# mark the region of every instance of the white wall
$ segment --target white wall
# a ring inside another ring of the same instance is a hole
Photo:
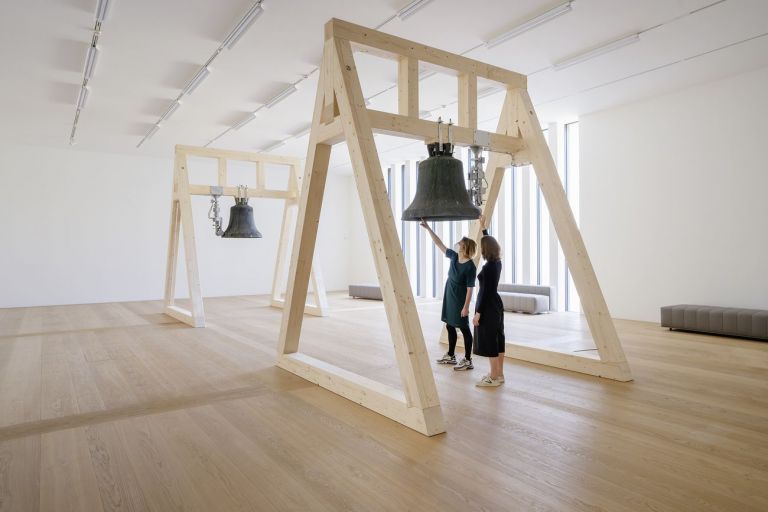
[[[613,317],[659,321],[659,306],[682,303],[768,308],[768,159],[768,68],[586,116],[580,120],[581,154],[581,225],[587,246]]]
[[[172,173],[172,160],[24,146],[1,146],[0,151],[0,217],[3,223],[0,239],[0,307],[7,307],[158,299],[162,297],[165,271]],[[215,237],[206,218],[209,199],[194,198],[193,206],[203,294],[209,296],[269,293],[271,287],[283,202],[276,200],[251,200],[257,225],[265,237],[259,240],[222,239]],[[347,226],[351,180],[349,176],[330,175],[318,239],[322,267],[327,289],[346,289],[349,262],[347,252],[339,249],[349,243]],[[222,213],[226,225],[232,200],[224,198]],[[185,275],[179,272],[179,293],[186,293]],[[206,174],[190,163],[191,174]],[[245,169],[234,169],[243,177]]]

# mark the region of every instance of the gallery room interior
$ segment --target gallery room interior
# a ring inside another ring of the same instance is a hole
[[[768,508],[768,152],[768,3],[762,0],[356,0],[33,0],[0,4],[0,54],[5,65],[0,84],[0,213],[5,220],[0,253],[0,512],[149,510],[154,511],[680,511],[765,512]]]

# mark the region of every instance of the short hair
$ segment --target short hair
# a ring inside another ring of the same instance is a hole
[[[472,259],[476,253],[477,249],[477,245],[475,241],[467,237],[463,237],[459,242],[462,248],[463,256],[468,259]]]
[[[487,261],[500,261],[501,252],[501,248],[499,243],[494,237],[489,235],[486,235],[481,238],[480,244],[482,257]]]

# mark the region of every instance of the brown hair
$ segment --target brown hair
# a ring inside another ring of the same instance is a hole
[[[500,259],[501,248],[499,242],[492,236],[486,235],[481,238],[480,244],[482,257],[487,261],[499,261]]]
[[[462,256],[468,259],[472,259],[475,254],[477,249],[477,245],[475,241],[467,237],[463,237],[459,242],[461,248]]]

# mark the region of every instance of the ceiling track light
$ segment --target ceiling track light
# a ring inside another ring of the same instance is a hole
[[[147,132],[142,140],[138,143],[136,147],[138,148],[142,146],[144,142],[148,140],[160,129],[161,125],[157,123]]]
[[[303,130],[291,136],[292,137],[290,138],[295,140],[309,134],[311,130],[311,125],[309,126]]]
[[[415,0],[410,3],[397,12],[396,16],[401,20],[405,20],[406,19],[420,10],[433,0]]]
[[[174,100],[164,114],[161,116],[160,120],[162,121],[166,120],[171,117],[172,114],[181,106],[181,102],[177,99],[178,100]]]
[[[77,103],[77,110],[83,110],[85,106],[88,97],[89,89],[87,86],[82,86],[79,93]]]
[[[286,141],[285,140],[281,140],[274,144],[267,147],[260,151],[263,152],[269,152],[279,148],[286,145]]]
[[[599,56],[616,50],[637,42],[641,39],[638,33],[617,39],[598,47],[557,62],[553,64],[554,70],[559,71]]]
[[[296,84],[291,84],[290,86],[275,96],[266,103],[264,107],[268,109],[273,107],[281,101],[292,94],[296,92],[298,88]]]
[[[185,87],[182,94],[189,95],[193,93],[196,89],[202,82],[211,72],[211,68],[206,65],[201,68]]]
[[[571,11],[572,9],[572,0],[563,3],[539,15],[532,18],[493,38],[485,42],[486,48],[492,48],[520,35],[554,19]]]
[[[233,130],[238,130],[245,126],[252,121],[255,117],[256,116],[252,113],[250,114],[249,114],[232,127]]]
[[[92,78],[99,52],[98,46],[92,45],[88,47],[86,55],[86,59],[84,69],[84,80],[89,80]]]
[[[97,8],[96,13],[96,23],[103,23],[107,16],[109,10],[110,4],[110,0],[98,0]]]
[[[263,2],[260,0],[254,4],[225,39],[221,44],[220,48],[232,49],[235,45],[255,21],[263,12]]]

